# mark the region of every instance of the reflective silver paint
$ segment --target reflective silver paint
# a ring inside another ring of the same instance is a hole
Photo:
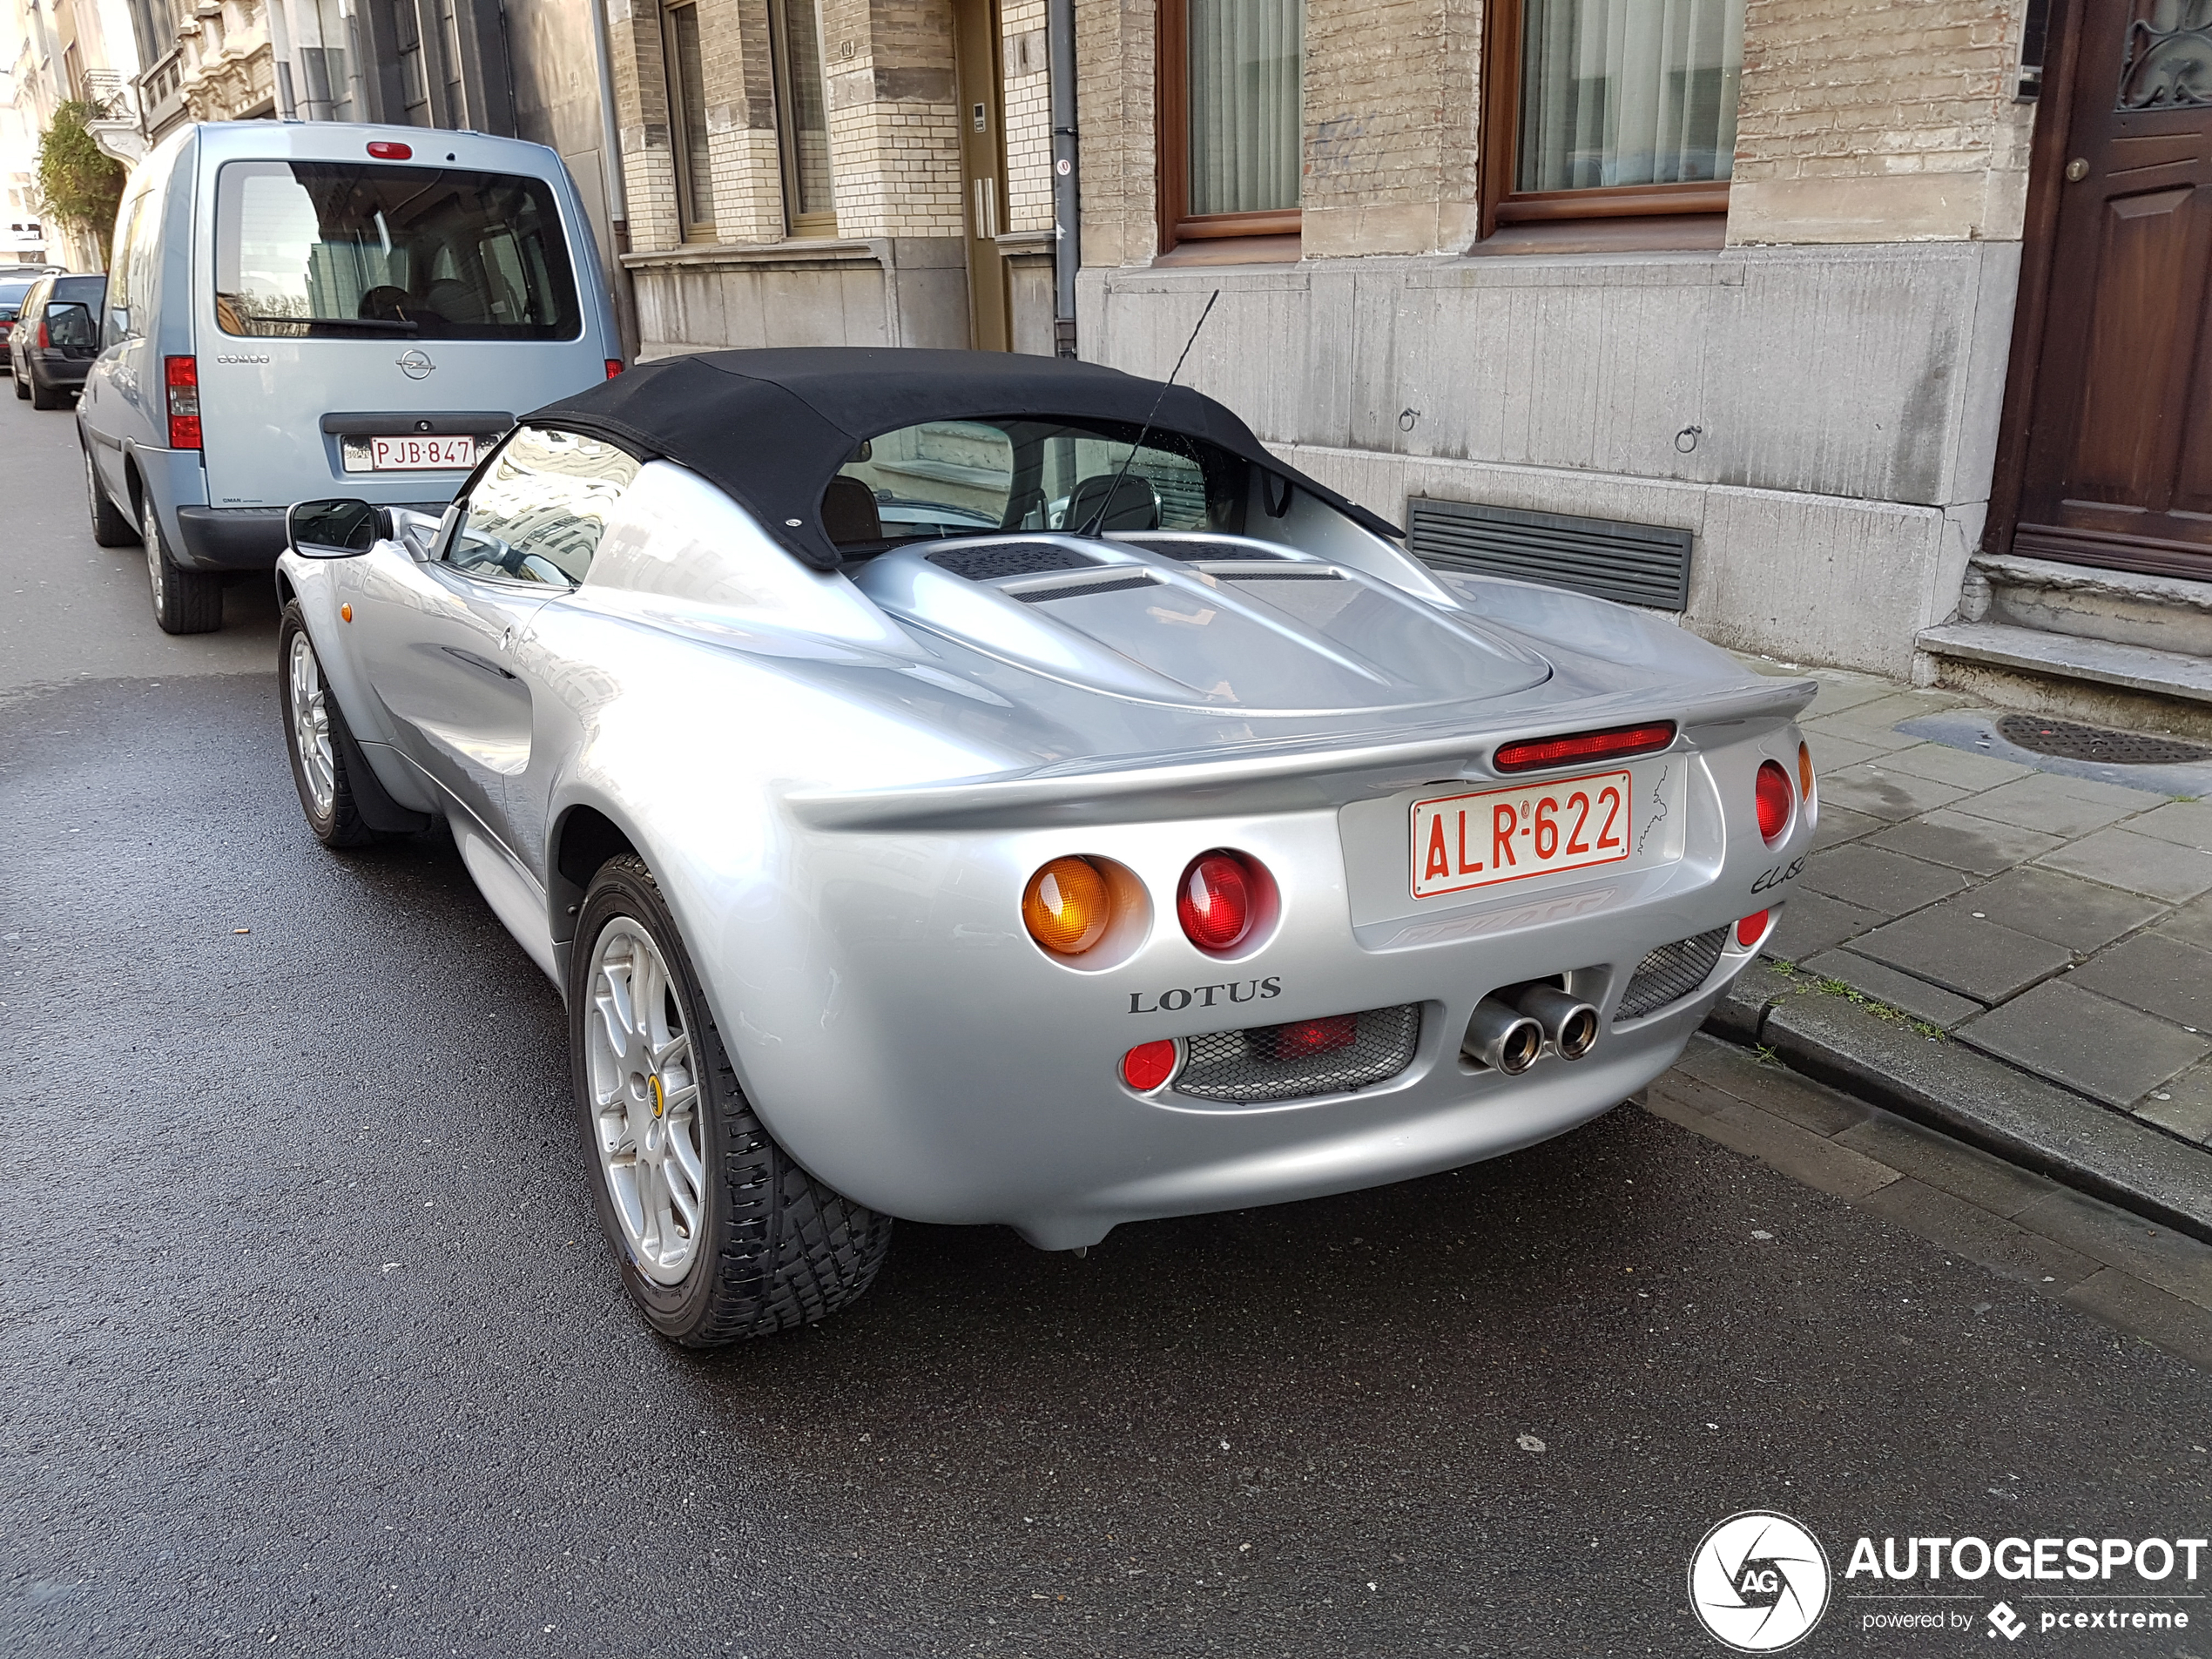
[[[1780,902],[1813,835],[1811,806],[1770,848],[1753,821],[1753,774],[1770,757],[1794,774],[1806,682],[1761,678],[1666,621],[1551,590],[1431,571],[1308,499],[1257,529],[1267,550],[1342,573],[1339,611],[1272,605],[1209,563],[1183,563],[1123,541],[1089,550],[1156,585],[1113,596],[1028,604],[895,551],[845,577],[802,569],[723,495],[671,462],[651,462],[621,502],[584,583],[566,595],[470,580],[388,542],[357,559],[286,559],[334,694],[395,797],[436,803],[508,927],[561,982],[585,869],[562,849],[584,813],[615,825],[657,873],[745,1090],[771,1130],[816,1177],[870,1206],[919,1221],[1008,1224],[1049,1248],[1090,1244],[1119,1222],[1316,1196],[1435,1171],[1531,1144],[1603,1112],[1667,1067],[1749,952],[1732,942],[1700,993],[1649,1018],[1614,1024],[1612,1009],[1643,953]],[[1632,762],[1644,851],[1627,862],[1422,901],[1406,894],[1410,802],[1501,780],[1487,759],[1498,742],[1660,718],[1682,725],[1671,752]],[[1398,1078],[1355,1094],[1245,1108],[1125,1088],[1118,1061],[1136,1042],[1413,1002],[1425,1010],[1417,1058]],[[1150,914],[1090,959],[1050,959],[1027,937],[1019,903],[1030,873],[1067,853],[1110,857],[1145,886]],[[1606,1017],[1592,1053],[1507,1077],[1460,1056],[1474,1006],[1494,988],[1558,974]],[[1200,953],[1175,924],[1172,887],[1192,855],[1221,846],[1263,861],[1281,889],[1274,925],[1228,959]],[[1335,704],[1300,691],[1305,684],[1354,690]]]

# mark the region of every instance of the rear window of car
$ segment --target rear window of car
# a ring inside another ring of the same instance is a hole
[[[49,300],[48,304],[66,303],[96,306],[101,299],[105,284],[105,277],[84,276],[57,279]]]
[[[37,279],[0,280],[0,310],[11,314],[16,312]]]
[[[581,333],[581,314],[563,228],[550,185],[526,176],[381,164],[253,161],[224,165],[218,178],[215,245],[218,324],[226,334],[248,336],[526,340],[574,339]]]

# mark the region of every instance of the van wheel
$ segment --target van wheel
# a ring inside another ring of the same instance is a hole
[[[818,1320],[861,1295],[874,1278],[888,1248],[894,1222],[817,1183],[772,1139],[744,1096],[671,915],[650,868],[629,853],[605,864],[590,884],[571,947],[568,992],[572,1071],[599,1216],[630,1296],[658,1332],[686,1347],[715,1347]]]
[[[84,469],[88,506],[92,536],[97,545],[110,548],[131,545],[139,538],[128,516],[115,507],[98,475],[96,464],[88,447],[79,441]]]
[[[162,631],[173,636],[219,631],[222,625],[222,589],[219,575],[183,570],[170,556],[161,535],[157,509],[150,496],[141,509],[141,538],[145,546],[154,615]]]

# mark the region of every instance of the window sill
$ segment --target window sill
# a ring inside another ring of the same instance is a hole
[[[836,262],[881,262],[884,245],[875,240],[813,238],[801,238],[771,243],[688,244],[658,250],[633,252],[620,256],[622,265],[628,269],[707,267],[718,266]]]
[[[1151,261],[1154,267],[1297,263],[1302,257],[1301,237],[1296,233],[1211,238],[1182,242]]]
[[[1725,246],[1726,213],[1696,213],[1532,220],[1502,226],[1492,235],[1467,250],[1470,257],[1506,255],[1662,251],[1716,251]]]

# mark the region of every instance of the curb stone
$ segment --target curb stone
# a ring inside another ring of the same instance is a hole
[[[1759,961],[1741,974],[1705,1022],[1715,1035],[1770,1053],[1791,1069],[2206,1243],[2212,1243],[2212,1157],[2154,1128],[1948,1041],[1930,1040],[1912,1024],[1875,1013],[1844,998],[1817,995],[1805,980]]]

